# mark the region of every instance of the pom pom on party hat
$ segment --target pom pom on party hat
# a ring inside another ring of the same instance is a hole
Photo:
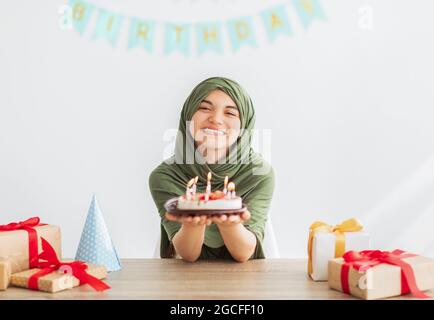
[[[75,259],[85,262],[106,266],[108,271],[117,271],[121,269],[121,264],[106,225],[101,211],[98,204],[95,194],[94,193],[92,200],[77,251]]]

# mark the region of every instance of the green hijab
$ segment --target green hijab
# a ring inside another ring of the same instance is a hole
[[[172,257],[173,253],[173,248],[170,241],[181,226],[178,222],[169,221],[164,217],[165,211],[164,204],[168,199],[179,196],[185,193],[187,181],[196,176],[200,177],[196,188],[199,193],[205,191],[207,172],[212,171],[212,190],[223,189],[224,179],[226,175],[235,183],[237,195],[241,196],[251,214],[251,218],[244,223],[245,227],[254,233],[257,239],[256,258],[264,258],[262,244],[264,236],[264,229],[268,211],[274,187],[274,173],[270,165],[263,160],[261,156],[252,150],[251,143],[255,120],[255,114],[252,101],[248,94],[239,84],[232,80],[220,77],[213,77],[203,81],[196,86],[186,100],[181,113],[174,155],[159,165],[151,174],[149,180],[150,189],[161,218],[161,258]],[[187,127],[202,100],[212,91],[217,89],[221,90],[230,96],[237,106],[239,111],[242,131],[236,141],[231,147],[225,163],[208,164],[195,148],[193,139]],[[208,248],[219,248],[225,245],[216,224],[206,227],[204,243]]]

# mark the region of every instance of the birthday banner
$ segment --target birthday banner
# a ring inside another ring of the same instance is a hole
[[[244,16],[223,21],[215,21],[196,23],[186,23],[162,22],[134,17],[129,17],[97,7],[87,1],[77,0],[69,0],[68,24],[80,34],[84,35],[92,16],[96,15],[96,22],[94,28],[91,32],[91,40],[103,39],[116,47],[121,29],[126,23],[128,28],[128,42],[126,47],[130,49],[140,47],[152,54],[155,50],[156,34],[162,34],[163,54],[168,55],[174,52],[178,52],[186,56],[190,56],[194,49],[198,56],[210,51],[220,54],[225,53],[225,47],[223,41],[224,36],[228,37],[231,49],[235,52],[244,47],[257,47],[258,43],[257,36],[257,27],[254,22],[255,16]],[[290,20],[286,10],[288,6],[286,3],[273,6],[262,11],[257,14],[267,37],[270,43],[274,42],[279,36],[292,36],[292,30]],[[300,22],[304,29],[308,29],[314,20],[325,20],[324,12],[318,0],[293,0],[288,3],[299,18]],[[161,32],[157,32],[160,28]]]

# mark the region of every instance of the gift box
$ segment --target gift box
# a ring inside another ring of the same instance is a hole
[[[347,251],[352,250],[364,250],[370,248],[370,238],[369,234],[363,231],[363,225],[357,219],[351,218],[335,226],[332,226],[320,221],[313,223],[310,227],[308,246],[308,273],[314,281],[327,281],[328,275],[328,260],[340,257]]]
[[[38,257],[37,266],[38,267],[17,273],[11,275],[11,285],[26,288],[53,293],[69,289],[81,285],[87,284],[98,291],[103,291],[111,288],[101,280],[107,277],[107,268],[103,266],[88,264],[81,261],[60,261],[53,247],[43,238],[41,238],[42,252]]]
[[[366,250],[361,252],[353,251],[346,252],[343,257],[330,260],[328,268],[328,281],[329,287],[362,299],[377,299],[403,295],[411,292],[416,298],[425,298],[429,297],[423,291],[434,288],[434,260],[429,258],[398,250],[392,252],[375,250]]]
[[[70,273],[64,273],[66,269],[60,269],[39,277],[37,281],[37,288],[31,288],[41,291],[53,293],[73,288],[80,285],[80,280]],[[29,288],[29,279],[43,269],[37,268],[23,271],[18,273],[12,274],[10,284],[13,286],[25,288]],[[107,268],[104,266],[95,265],[91,264],[87,264],[86,273],[89,275],[98,279],[103,279],[107,277]]]
[[[53,225],[41,224],[38,216],[21,222],[15,223],[10,223],[6,225],[0,225],[0,258],[10,261],[11,272],[15,273],[35,267],[36,260],[41,249],[41,237],[44,237],[53,247],[59,257],[61,256],[61,232],[59,227]]]
[[[0,257],[0,291],[5,290],[8,288],[10,280],[11,274],[11,266],[9,261],[4,259],[1,259]]]

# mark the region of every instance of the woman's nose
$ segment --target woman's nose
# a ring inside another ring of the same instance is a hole
[[[210,115],[209,122],[217,125],[221,125],[223,124],[223,120],[221,116],[217,114],[215,114],[211,116]]]

